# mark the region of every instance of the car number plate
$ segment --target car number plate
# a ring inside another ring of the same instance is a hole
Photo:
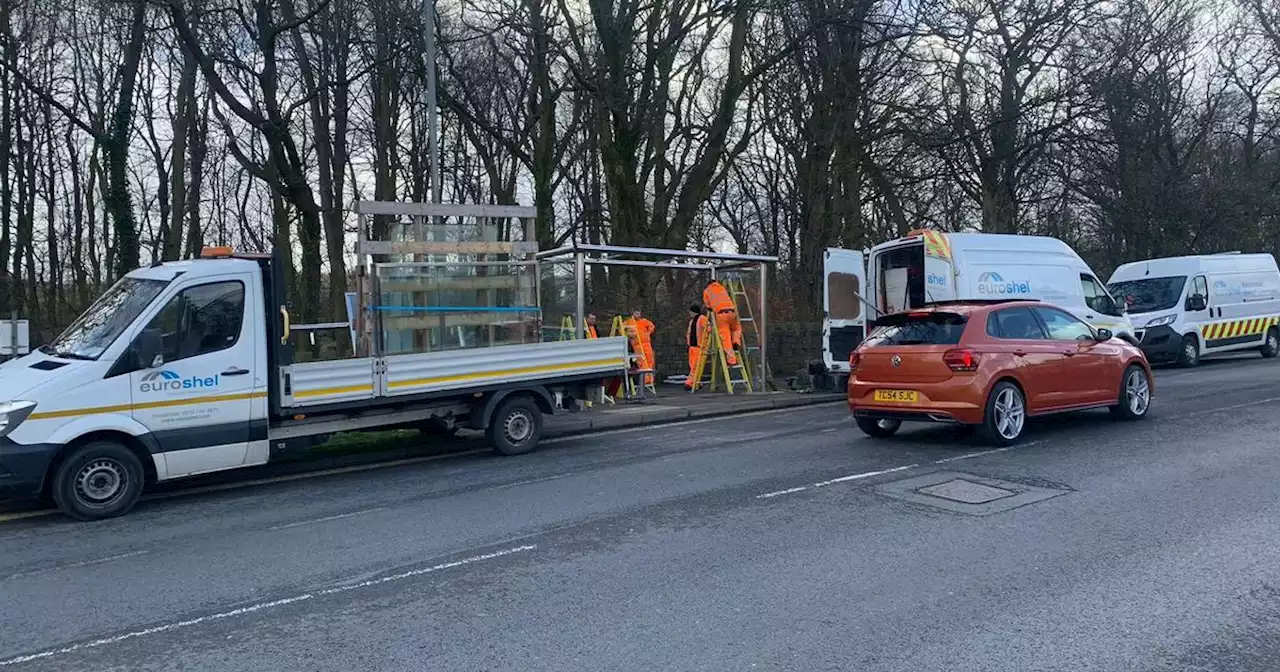
[[[874,396],[874,401],[881,402],[914,403],[918,402],[918,392],[913,390],[890,390],[880,389],[875,391]]]

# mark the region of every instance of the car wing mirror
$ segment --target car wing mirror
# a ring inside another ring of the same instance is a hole
[[[1099,342],[1110,340],[1114,335],[1112,331],[1104,328],[1101,328],[1097,330],[1096,340]]]

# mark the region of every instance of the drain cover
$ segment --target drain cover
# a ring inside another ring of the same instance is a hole
[[[1068,486],[1047,487],[953,471],[944,471],[907,478],[877,486],[876,491],[883,495],[910,503],[966,515],[983,516],[1009,511],[1033,503],[1064,495],[1071,491]]]
[[[919,493],[966,504],[983,504],[1017,494],[1016,492],[963,479],[952,480],[918,489]]]

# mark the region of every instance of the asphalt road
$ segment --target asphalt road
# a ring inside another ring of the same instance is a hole
[[[44,517],[0,524],[0,669],[7,670],[948,670],[1278,670],[1280,661],[1280,361],[1251,358],[1159,373],[1153,413],[1146,422],[1125,425],[1093,412],[1036,423],[1023,446],[995,452],[947,429],[923,428],[883,442],[862,438],[840,404],[564,440],[517,460],[469,455],[410,465],[145,502],[128,517],[91,525]],[[954,472],[1017,494],[965,512],[909,492]]]

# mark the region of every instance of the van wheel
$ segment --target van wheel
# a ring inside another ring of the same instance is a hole
[[[1280,332],[1276,327],[1272,327],[1267,330],[1264,345],[1259,349],[1264,358],[1274,358],[1280,355]]]
[[[1182,340],[1181,349],[1178,358],[1177,363],[1180,367],[1187,368],[1191,368],[1198,365],[1200,356],[1198,340],[1192,335],[1186,335]]]
[[[1151,398],[1150,381],[1147,372],[1141,366],[1131,365],[1125,372],[1122,382],[1117,405],[1110,408],[1113,416],[1123,420],[1138,420],[1144,418],[1149,410]]]
[[[879,419],[858,417],[856,422],[860,430],[868,436],[876,438],[887,438],[893,436],[900,428],[902,423],[898,420],[888,419]]]
[[[58,467],[51,485],[53,498],[59,509],[69,516],[84,521],[99,520],[123,515],[132,508],[142,493],[145,475],[139,459],[127,447],[112,441],[94,441],[74,450]]]
[[[987,401],[983,423],[980,428],[983,437],[989,442],[999,446],[1007,446],[1016,443],[1021,437],[1025,428],[1027,415],[1025,398],[1020,388],[1009,381],[1002,381],[997,383],[991,392]]]
[[[518,455],[530,452],[535,448],[541,435],[543,420],[541,411],[533,400],[526,395],[504,400],[487,425],[486,436],[489,444],[498,452],[504,455]]]

